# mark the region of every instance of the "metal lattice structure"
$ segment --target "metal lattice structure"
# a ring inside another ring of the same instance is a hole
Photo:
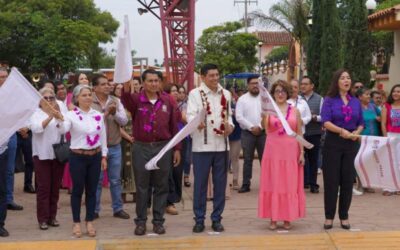
[[[182,85],[186,83],[189,89],[192,89],[194,85],[194,74],[195,58],[194,53],[195,49],[194,45],[195,41],[194,35],[195,35],[194,29],[195,15],[195,0],[136,0],[146,9],[138,9],[140,15],[149,11],[161,21],[164,52],[164,64],[169,82],[176,83]]]

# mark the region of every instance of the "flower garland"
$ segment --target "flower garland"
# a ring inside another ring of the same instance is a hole
[[[86,143],[90,146],[92,147],[97,144],[100,138],[100,135],[97,133],[93,138],[93,139],[89,136],[91,135],[86,135]],[[99,131],[101,130],[100,124],[101,118],[100,114],[95,116],[92,117],[94,118],[97,123],[96,130]],[[80,121],[83,121],[83,118],[80,111],[75,107],[73,110],[77,116],[78,116]]]
[[[157,111],[161,108],[163,104],[160,98],[155,104],[155,105],[149,117],[149,122],[144,125],[143,129],[148,133],[149,133],[153,130],[153,126],[154,124]],[[144,106],[141,110],[141,116],[144,117],[146,116],[149,111],[150,110],[145,107]],[[142,93],[139,98],[141,102],[147,102],[148,100]]]
[[[350,99],[351,101],[351,97],[348,93],[346,96],[347,101],[348,99],[348,103],[346,106],[345,104],[341,107],[341,111],[344,116],[344,122],[347,123],[351,120],[352,113],[352,109],[350,105],[349,106]]]
[[[223,91],[221,91],[221,98],[220,102],[221,108],[221,123],[219,127],[220,128],[213,128],[214,133],[219,136],[224,134],[225,132],[225,123],[227,116],[226,118],[227,105],[227,101],[225,96],[223,93]],[[202,99],[203,105],[206,109],[207,115],[211,115],[212,114],[210,104],[207,97],[206,93],[202,90],[200,90],[201,97]],[[214,125],[214,120],[210,120],[211,124]]]
[[[292,108],[290,104],[288,104],[287,110],[285,118],[286,122],[287,121],[289,117],[291,109]],[[285,133],[283,126],[278,132],[278,135],[282,136],[282,135],[286,134]],[[277,129],[278,128],[280,127],[278,121],[275,121],[274,125]]]

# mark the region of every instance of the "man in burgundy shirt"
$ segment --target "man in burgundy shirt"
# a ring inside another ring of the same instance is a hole
[[[169,188],[168,183],[169,172],[172,164],[176,167],[180,162],[180,153],[179,146],[175,148],[173,154],[171,151],[165,154],[157,164],[160,169],[149,171],[145,169],[145,164],[157,154],[178,131],[175,103],[171,100],[169,96],[160,93],[161,85],[157,71],[150,69],[143,72],[142,76],[143,86],[143,90],[139,93],[135,94],[131,94],[130,87],[130,82],[125,83],[123,94],[121,99],[124,106],[131,113],[132,119],[132,129],[135,140],[132,149],[132,161],[134,170],[136,190],[136,215],[135,222],[136,226],[135,235],[144,235],[146,232],[147,210],[147,203],[149,195],[149,188],[150,183],[154,189],[153,196],[153,232],[159,234],[164,234],[165,230],[163,226],[164,220],[164,215]]]

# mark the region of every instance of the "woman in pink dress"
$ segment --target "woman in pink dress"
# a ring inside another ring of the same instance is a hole
[[[287,230],[291,228],[291,221],[301,218],[305,216],[305,196],[303,187],[304,175],[303,167],[304,161],[303,148],[294,137],[291,137],[286,134],[280,121],[276,116],[268,115],[263,120],[267,136],[262,162],[260,180],[259,201],[258,216],[261,218],[270,218],[271,220],[269,229],[273,230],[277,229],[277,221],[284,221],[283,228]],[[287,82],[279,80],[271,87],[271,94],[279,108],[291,127],[298,135],[302,135],[301,128],[301,118],[298,110],[287,103],[287,99],[290,97],[291,87]]]

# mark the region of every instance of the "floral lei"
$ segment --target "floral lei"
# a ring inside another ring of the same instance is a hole
[[[288,104],[287,110],[285,118],[286,122],[288,120],[291,109],[292,108],[290,104]],[[280,135],[281,136],[285,134],[284,128],[283,127],[278,131],[278,135]],[[275,121],[274,126],[277,128],[279,128],[279,125],[278,121]]]
[[[348,103],[346,106],[345,104],[341,107],[341,111],[344,116],[344,122],[347,123],[351,120],[352,113],[352,109],[350,105],[349,106],[350,99],[351,101],[351,97],[348,93],[346,96],[347,101],[348,99]]]
[[[98,132],[93,138],[93,139],[89,136],[91,135],[86,135],[86,141],[88,145],[92,147],[93,146],[97,144],[100,138],[100,136]],[[93,116],[93,118],[97,123],[97,125],[96,130],[98,131],[102,130],[101,129],[100,125],[101,117],[100,115],[95,115],[97,116]],[[80,121],[84,120],[83,119],[83,118],[80,111],[75,107],[73,110],[77,116],[78,116]]]
[[[222,91],[221,99],[220,103],[221,107],[221,116],[222,120],[220,125],[219,128],[213,128],[214,133],[217,135],[223,135],[225,131],[225,126],[227,107],[227,101],[225,96]],[[210,104],[207,97],[206,93],[202,90],[200,90],[201,98],[202,98],[203,106],[206,107],[207,116],[212,114]],[[215,125],[214,124],[214,120],[211,120],[211,124]]]
[[[157,111],[161,108],[163,103],[162,102],[160,98],[156,103],[151,113],[150,112],[149,122],[144,125],[143,129],[148,133],[150,133],[153,129],[154,124]],[[145,107],[144,106],[141,110],[141,116],[143,117],[147,116],[145,115],[150,111]],[[139,98],[141,102],[147,102],[148,100],[142,93]]]

